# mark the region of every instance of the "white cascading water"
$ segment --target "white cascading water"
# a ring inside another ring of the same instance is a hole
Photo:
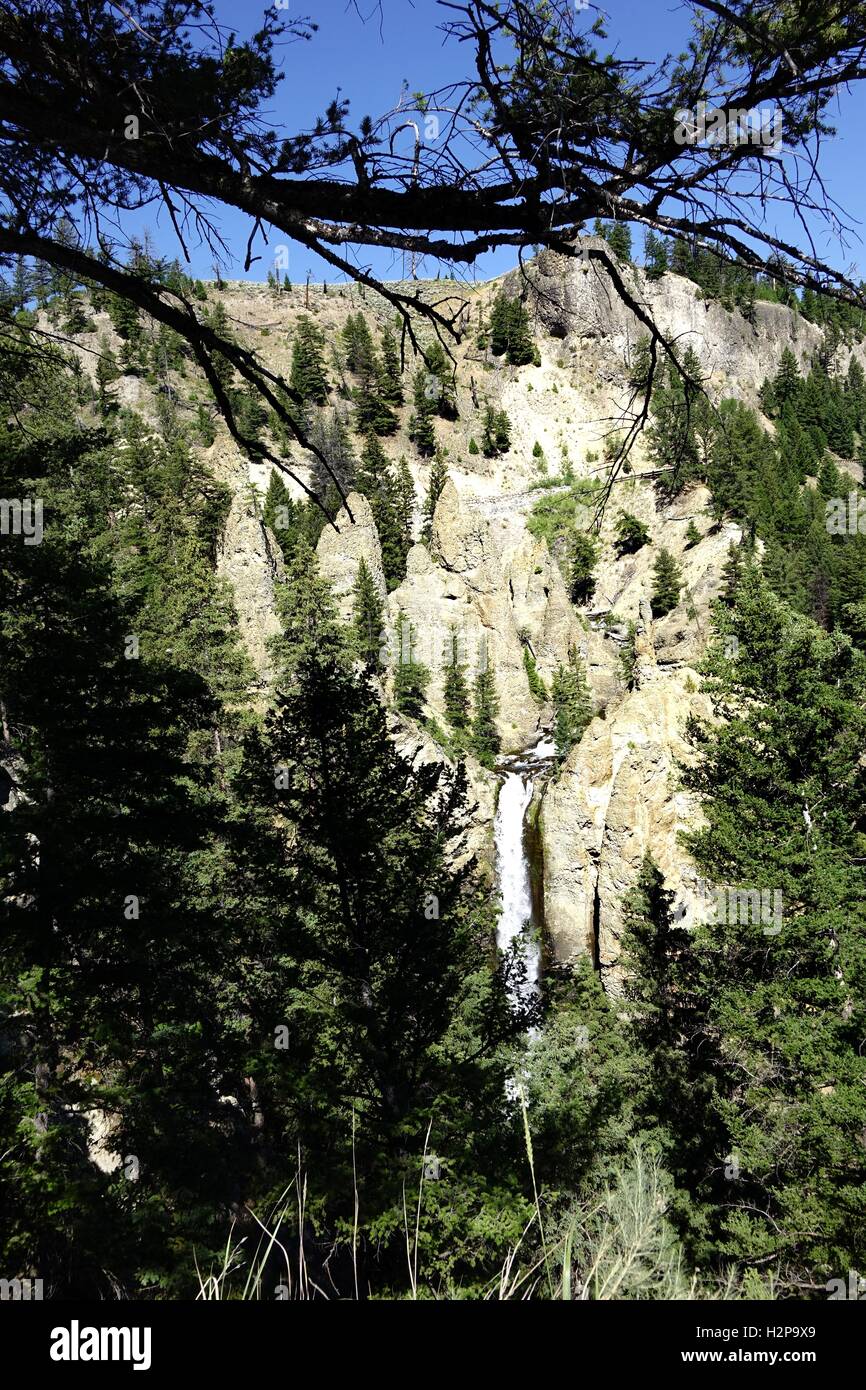
[[[507,950],[532,918],[532,901],[530,869],[524,846],[524,822],[527,809],[532,799],[537,772],[542,764],[554,755],[555,749],[551,741],[543,740],[518,758],[503,760],[504,781],[500,791],[494,829],[496,864],[501,902],[501,913],[497,928],[497,943],[501,951]],[[537,988],[540,960],[538,943],[529,939],[525,948],[526,977],[525,992],[531,994]]]
[[[532,907],[529,867],[523,845],[524,816],[533,794],[533,781],[528,775],[515,772],[507,772],[500,792],[495,823],[495,838],[497,869],[501,899],[501,913],[497,927],[497,943],[501,951],[507,950],[531,917]],[[538,953],[533,943],[526,943],[526,984],[529,989],[538,981]]]

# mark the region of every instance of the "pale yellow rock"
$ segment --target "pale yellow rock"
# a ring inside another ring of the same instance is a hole
[[[684,930],[705,912],[695,867],[677,840],[680,831],[700,825],[702,813],[695,797],[681,789],[677,762],[692,755],[683,733],[689,714],[710,717],[709,697],[699,692],[697,675],[685,667],[646,679],[641,688],[630,692],[607,718],[594,720],[581,742],[569,756],[558,779],[549,784],[543,798],[541,819],[544,860],[545,920],[557,958],[564,962],[587,954],[598,963],[606,990],[616,995],[621,988],[620,948],[624,900],[637,882],[646,852],[650,853],[665,876],[666,886],[673,890]]]
[[[408,556],[406,581],[388,598],[389,627],[395,632],[401,613],[410,621],[415,635],[415,655],[433,674],[427,694],[429,708],[440,724],[445,722],[443,687],[446,674],[445,655],[452,629],[457,636],[458,650],[470,683],[485,660],[493,666],[500,711],[498,726],[504,752],[522,749],[537,735],[544,712],[531,696],[524,661],[525,645],[534,653],[541,674],[549,679],[557,663],[567,659],[569,645],[586,646],[586,636],[567,596],[558,566],[550,559],[545,541],[537,541],[521,527],[513,533],[498,526],[498,520],[464,504],[453,482],[446,483],[434,515],[430,549],[417,544]]]
[[[240,636],[255,669],[264,683],[271,681],[272,671],[268,642],[281,630],[276,612],[275,591],[284,574],[282,554],[274,536],[259,518],[252,513],[248,503],[241,494],[236,493],[233,498],[217,555],[217,574],[228,581],[233,593],[238,616]]]
[[[385,599],[386,589],[379,536],[369,503],[363,495],[353,492],[347,496],[348,508],[342,507],[336,518],[336,530],[328,524],[323,530],[316,548],[320,575],[330,582],[341,618],[345,623],[351,619],[354,600],[354,592],[361,559],[364,559],[380,598]]]

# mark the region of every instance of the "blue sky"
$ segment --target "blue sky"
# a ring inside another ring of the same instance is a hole
[[[289,0],[288,15],[312,19],[320,27],[311,41],[288,44],[282,51],[283,79],[268,115],[288,132],[308,127],[340,89],[350,100],[353,123],[366,113],[375,117],[395,104],[405,80],[410,92],[429,90],[466,75],[471,55],[466,45],[444,42],[439,27],[448,14],[433,0],[383,0],[381,20],[374,0]],[[821,165],[829,195],[840,204],[860,237],[866,220],[863,140],[866,133],[866,90],[840,93],[837,116],[838,136],[824,143]],[[681,52],[688,33],[688,11],[668,0],[613,0],[605,9],[609,41],[623,57],[657,58],[667,51]],[[236,260],[222,271],[230,278],[242,278],[248,220],[230,209],[220,209],[218,221]],[[266,8],[262,0],[217,0],[219,18],[242,36],[254,30]],[[847,251],[817,225],[813,228],[818,253],[842,269],[855,262],[866,279],[866,257],[862,244],[854,241]],[[313,280],[323,279],[322,263],[302,248],[290,244],[290,278],[300,284],[311,271]],[[178,249],[164,214],[157,220],[155,209],[139,226],[148,225],[160,249],[173,255]],[[491,255],[476,268],[480,279],[513,266],[515,254],[510,248]],[[400,257],[364,255],[364,261],[390,279],[403,274]],[[193,245],[190,249],[195,275],[212,276],[211,254]],[[777,230],[790,240],[802,240],[802,234],[791,216],[777,222]],[[264,279],[273,252],[263,249],[263,259],[252,266],[248,278]],[[426,262],[423,273],[436,275],[435,263]],[[279,233],[271,235],[271,246],[283,239]],[[323,276],[333,280],[336,274],[328,267]]]

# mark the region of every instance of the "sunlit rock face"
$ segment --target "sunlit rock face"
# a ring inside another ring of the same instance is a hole
[[[435,424],[449,473],[425,543],[420,543],[422,505],[429,484],[430,460],[420,458],[408,434],[412,360],[407,361],[407,403],[395,434],[382,442],[390,459],[405,457],[415,486],[415,537],[402,584],[387,594],[379,538],[368,502],[355,493],[319,539],[319,572],[332,583],[340,617],[349,622],[360,561],[364,558],[384,607],[382,692],[390,693],[401,615],[414,629],[414,656],[430,669],[423,724],[391,716],[392,735],[411,760],[443,759],[449,731],[443,697],[445,654],[453,630],[470,685],[482,662],[492,664],[499,704],[498,728],[504,754],[526,749],[553,723],[552,706],[533,698],[525,666],[528,653],[549,692],[556,667],[574,647],[585,663],[597,718],[543,793],[540,827],[544,858],[545,924],[558,959],[591,956],[611,993],[620,990],[623,904],[649,851],[663,872],[686,924],[700,911],[695,870],[678,839],[679,832],[700,823],[700,808],[679,786],[678,763],[691,755],[683,732],[689,712],[708,712],[696,668],[712,633],[712,604],[720,592],[729,546],[741,538],[734,523],[713,524],[708,489],[693,485],[669,503],[659,496],[644,436],[640,434],[603,510],[593,599],[579,608],[570,601],[568,551],[536,522],[540,499],[571,507],[574,482],[602,479],[632,394],[628,374],[645,328],[595,262],[545,252],[523,270],[479,286],[436,285],[436,299],[466,301],[463,338],[453,345],[458,416]],[[697,353],[711,399],[732,396],[759,410],[758,389],[788,347],[804,369],[821,343],[821,330],[781,306],[757,302],[753,323],[703,296],[691,281],[669,274],[652,283],[635,267],[618,268],[631,297],[652,315],[666,338]],[[266,489],[271,465],[245,460],[220,427],[207,459],[234,495],[217,561],[235,596],[240,632],[265,693],[271,673],[267,641],[279,629],[274,600],[284,573],[278,546],[250,504],[250,484]],[[389,305],[345,287],[309,296],[272,296],[264,286],[228,285],[223,292],[230,315],[273,370],[288,374],[297,316],[309,313],[332,345],[350,312],[363,311],[374,336],[394,319]],[[512,369],[477,344],[475,330],[501,288],[526,295],[540,356],[538,363]],[[461,852],[492,865],[496,780],[469,758],[470,794]],[[662,619],[651,614],[654,563],[661,546],[671,551],[684,577],[680,603]],[[479,447],[486,404],[507,411],[512,443],[503,455],[487,458]],[[645,525],[650,540],[633,554],[619,555],[614,543],[618,518],[625,510]],[[298,445],[290,465],[310,485],[314,460]],[[866,365],[864,345],[840,348],[836,369],[844,373],[852,353]],[[599,238],[585,238],[576,246],[610,254]],[[332,406],[351,424],[351,409],[335,392]],[[623,661],[632,653],[634,689],[627,690]],[[113,343],[111,323],[99,315],[98,327]],[[135,408],[155,417],[145,393]],[[140,392],[133,378],[118,391]],[[844,467],[859,480],[859,465]]]
[[[695,867],[679,842],[679,833],[700,824],[700,810],[695,798],[681,788],[679,764],[692,756],[684,735],[688,716],[710,717],[709,699],[698,691],[698,677],[687,666],[665,673],[646,664],[640,688],[631,691],[607,718],[594,720],[580,744],[572,750],[559,777],[545,789],[541,815],[544,861],[545,921],[557,958],[563,961],[586,955],[598,964],[607,991],[618,994],[622,985],[620,954],[625,899],[637,883],[646,853],[652,856],[675,895],[676,909],[685,929],[705,910]]]
[[[344,622],[350,621],[354,602],[354,592],[361,560],[365,561],[380,598],[384,600],[386,589],[379,536],[369,503],[363,495],[353,492],[347,496],[347,505],[341,508],[335,520],[335,527],[328,525],[323,530],[317,546],[317,556],[320,575],[330,582],[340,615]]]

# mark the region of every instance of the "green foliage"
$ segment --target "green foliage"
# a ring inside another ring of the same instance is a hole
[[[569,589],[572,602],[579,605],[584,605],[592,601],[596,587],[596,581],[593,570],[598,558],[600,548],[598,538],[589,532],[577,531],[574,535],[571,546],[569,578]]]
[[[327,404],[330,387],[327,378],[324,361],[324,337],[321,331],[306,314],[298,318],[292,350],[290,385],[301,401],[321,406]]]
[[[441,451],[437,448],[430,472],[427,491],[423,508],[422,539],[429,544],[432,533],[432,525],[436,507],[449,476],[444,456]]]
[[[409,422],[408,436],[414,443],[419,454],[423,457],[429,457],[434,454],[436,447],[436,439],[433,421],[436,408],[437,379],[431,377],[426,368],[422,366],[417,369],[414,380],[413,394],[414,410]]]
[[[509,364],[519,366],[534,362],[537,356],[527,310],[520,299],[510,297],[501,289],[492,305],[489,323],[489,347],[494,356],[505,356]]]
[[[272,649],[283,686],[292,685],[299,664],[318,658],[328,663],[348,662],[349,650],[346,631],[339,622],[330,585],[319,575],[316,555],[305,538],[298,536],[287,556],[285,581],[278,591],[278,612],[282,630],[272,642]]]
[[[602,237],[607,241],[618,260],[622,262],[630,262],[632,253],[631,233],[627,224],[617,221],[603,223],[600,219],[596,219],[594,230],[595,234]]]
[[[619,558],[636,552],[651,541],[648,527],[632,514],[621,510],[618,517],[615,529],[615,539],[614,544],[616,552]]]
[[[405,576],[406,557],[411,541],[411,535],[407,534],[407,525],[411,523],[411,517],[407,517],[406,474],[402,471],[397,475],[376,436],[370,433],[365,443],[356,479],[356,489],[368,497],[376,524],[382,550],[382,561],[388,590],[392,591],[401,584]]]
[[[347,367],[358,379],[358,384],[352,391],[355,407],[355,426],[360,433],[384,436],[394,433],[399,423],[391,405],[395,398],[402,399],[402,393],[399,389],[399,377],[386,376],[386,370],[376,352],[369,328],[361,312],[348,316],[342,332]],[[390,369],[393,373],[394,363],[392,358]]]
[[[405,613],[401,614],[396,627],[397,653],[393,679],[393,694],[395,706],[400,713],[415,719],[421,719],[424,710],[426,690],[430,680],[430,670],[416,659],[417,632]]]
[[[510,444],[510,423],[504,409],[496,410],[492,405],[488,404],[484,411],[481,450],[485,457],[496,457],[508,451]]]
[[[644,255],[644,262],[647,278],[651,281],[657,281],[664,275],[669,268],[669,249],[665,241],[650,229],[645,232]]]
[[[648,452],[654,466],[665,471],[657,482],[658,490],[666,500],[677,496],[688,483],[706,478],[712,441],[715,437],[713,411],[703,390],[700,362],[692,349],[688,347],[682,357],[682,373],[670,363],[661,375],[661,381],[654,391],[652,401],[652,422],[647,432]]]
[[[354,591],[353,614],[353,633],[355,650],[361,660],[375,669],[380,664],[383,639],[384,610],[381,598],[376,588],[363,555],[360,560]]]
[[[294,529],[295,505],[279,471],[272,468],[262,513],[262,520],[276,536],[285,555],[289,547],[289,539]]]
[[[455,368],[440,342],[435,341],[425,349],[426,376],[425,395],[434,413],[445,419],[452,420],[457,418],[458,412],[455,383]]]
[[[866,1110],[861,1036],[866,963],[862,850],[864,701],[866,660],[841,633],[831,634],[787,608],[752,569],[741,581],[733,606],[718,610],[718,643],[708,662],[709,689],[721,723],[692,730],[702,757],[685,776],[686,785],[706,797],[707,827],[689,836],[689,849],[711,882],[781,895],[782,914],[731,912],[730,907],[684,942],[670,982],[670,994],[689,1020],[675,1032],[686,1039],[690,1124],[665,1119],[674,1137],[672,1171],[693,1193],[696,1250],[715,1248],[737,1259],[772,1261],[782,1286],[795,1295],[803,1280],[815,1284],[863,1262],[863,1227],[858,1217],[866,1168],[862,1139]],[[718,1154],[736,1154],[739,1175],[735,1186],[724,1181]]]
[[[403,404],[404,396],[400,356],[396,341],[392,332],[387,328],[383,330],[381,341],[381,367],[379,377],[379,387],[382,400],[387,404],[395,407]]]
[[[95,372],[98,395],[99,409],[102,416],[107,417],[116,407],[114,396],[111,390],[111,386],[121,375],[116,356],[113,352],[105,335],[100,335],[98,342],[98,356]]]
[[[679,565],[667,549],[663,546],[658,552],[654,562],[653,574],[654,582],[650,600],[654,615],[662,618],[678,604],[682,586],[682,577]]]
[[[540,705],[546,704],[549,698],[548,690],[537,668],[535,658],[529,646],[524,643],[523,652],[523,664],[532,698]]]
[[[509,1015],[500,972],[485,956],[486,920],[465,871],[451,867],[455,827],[465,804],[465,776],[461,769],[448,779],[439,763],[414,766],[396,752],[376,688],[337,656],[310,651],[295,665],[292,683],[284,687],[268,729],[268,761],[287,770],[276,797],[281,819],[292,827],[287,878],[297,915],[283,915],[276,932],[288,959],[263,994],[262,1031],[290,1018],[289,1047],[271,1055],[260,1071],[262,1099],[276,1127],[274,1158],[297,1139],[323,1198],[313,1214],[320,1238],[333,1252],[331,1269],[349,1293],[352,1287],[351,1245],[356,1195],[360,1214],[359,1258],[366,1275],[380,1289],[405,1287],[404,1192],[416,1188],[430,1120],[431,1150],[443,1156],[442,1171],[423,1207],[420,1232],[422,1261],[437,1258],[443,1277],[470,1280],[476,1263],[498,1247],[493,1213],[500,1208],[500,1228],[512,1232],[526,1209],[515,1183],[504,1175],[517,1157],[508,1131],[501,1136],[507,1168],[489,1144],[502,1108],[507,1043],[527,1019]],[[463,1237],[442,1248],[437,1236],[455,1202]]]
[[[585,665],[575,648],[570,647],[566,664],[558,663],[553,677],[551,693],[555,716],[555,740],[557,755],[561,762],[565,759],[572,746],[580,740],[593,715],[592,700],[586,677]]]
[[[252,676],[239,645],[234,610],[212,571],[215,546],[228,499],[177,438],[167,444],[130,416],[121,443],[102,430],[77,429],[62,369],[28,375],[25,352],[18,380],[34,408],[30,435],[0,429],[4,496],[36,491],[44,500],[46,523],[42,545],[1,547],[0,568],[5,603],[0,623],[5,764],[11,758],[17,788],[0,826],[0,896],[4,949],[0,972],[0,1014],[7,1068],[0,1086],[0,1143],[18,1158],[2,1196],[2,1264],[12,1272],[33,1266],[54,1293],[100,1298],[149,1286],[151,1295],[180,1287],[194,1240],[205,1253],[222,1223],[221,1210],[253,1179],[254,1153],[219,1097],[231,1094],[243,1115],[243,1032],[234,1007],[247,949],[257,929],[258,889],[246,879],[227,789],[238,769],[247,716],[240,712]],[[107,1152],[137,1158],[132,1181],[127,1163],[106,1174],[88,1161],[86,1111],[112,1115]]]
[[[491,766],[500,750],[500,740],[496,722],[499,711],[498,695],[496,690],[495,675],[492,665],[487,659],[482,664],[475,678],[473,689],[473,710],[470,745],[477,758],[484,766]]]
[[[447,718],[452,728],[459,732],[465,731],[469,724],[469,696],[464,664],[460,662],[459,635],[456,628],[452,628],[447,637],[443,656],[446,673],[443,685],[443,696]]]

